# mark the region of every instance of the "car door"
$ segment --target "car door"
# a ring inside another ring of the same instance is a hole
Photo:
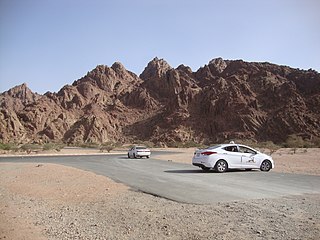
[[[226,150],[225,151],[224,156],[225,154],[225,160],[227,160],[229,169],[230,168],[241,168],[242,162],[241,163],[241,158],[242,154],[239,151],[237,145],[230,145],[232,146],[228,146],[222,149]]]
[[[256,152],[253,150],[244,146],[239,146],[239,150],[241,154],[241,160],[242,168],[255,168],[257,165],[257,163],[255,159]]]

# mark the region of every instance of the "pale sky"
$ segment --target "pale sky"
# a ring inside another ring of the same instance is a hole
[[[129,70],[139,75],[154,57],[163,58],[173,67],[183,64],[191,67],[193,71],[206,64],[212,59],[218,57],[225,59],[240,59],[251,62],[268,62],[307,70],[311,68],[320,71],[320,0],[193,0],[31,0],[0,0],[0,93],[25,82],[31,90],[42,94],[48,91],[56,92],[65,85],[75,81],[100,64],[111,66],[114,62],[119,61]]]

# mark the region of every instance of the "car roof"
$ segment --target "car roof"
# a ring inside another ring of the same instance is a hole
[[[214,146],[210,146],[209,148],[222,148],[230,146],[237,146],[235,145],[247,147],[252,149],[253,148],[242,144],[233,143],[229,143],[227,144],[218,144]]]

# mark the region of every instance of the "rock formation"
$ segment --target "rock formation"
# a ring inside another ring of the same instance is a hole
[[[320,137],[320,74],[313,70],[300,70],[268,63],[251,63],[240,60],[231,61],[220,58],[211,60],[208,64],[193,72],[190,67],[181,65],[174,69],[163,59],[154,58],[139,76],[129,71],[120,63],[116,62],[111,67],[100,65],[72,84],[64,86],[58,93],[34,94],[24,83],[0,94],[0,142],[60,142],[71,143],[116,141],[121,142],[129,142],[135,140],[151,141],[157,144],[188,141],[205,142],[220,142],[232,139],[248,139],[252,140],[282,142],[291,134],[298,134],[305,138]]]

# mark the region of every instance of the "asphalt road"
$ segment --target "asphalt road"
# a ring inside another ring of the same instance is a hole
[[[205,173],[200,169],[189,164],[178,163],[169,161],[156,160],[157,155],[162,154],[166,154],[166,152],[153,152],[152,158],[148,159],[128,159],[125,154],[121,155],[59,156],[41,157],[1,157],[0,162],[21,162],[52,163],[65,165],[93,172],[97,174],[106,176],[114,180],[125,184],[136,190],[180,202],[202,204],[208,204],[220,202],[250,199],[269,198],[275,198],[288,195],[295,195],[309,193],[320,193],[320,177],[308,175],[277,173],[273,172],[249,171],[233,171],[221,174],[213,172]]]

